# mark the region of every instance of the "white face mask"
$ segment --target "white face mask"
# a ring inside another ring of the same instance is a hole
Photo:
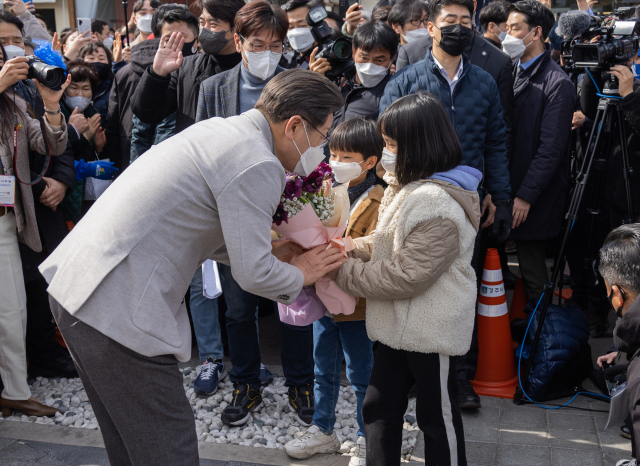
[[[508,34],[502,42],[502,47],[503,51],[513,59],[519,59],[524,53],[526,49],[532,42],[526,45],[524,43],[524,39],[519,39]],[[535,30],[536,29],[532,29],[525,37],[525,38]]]
[[[407,31],[404,36],[403,36],[406,42],[409,43],[422,38],[429,35],[428,30],[425,28],[418,28],[420,29],[410,30],[412,31]]]
[[[366,88],[372,88],[376,86],[384,79],[389,69],[372,63],[355,63],[356,72],[358,77],[362,84]]]
[[[273,76],[282,55],[281,53],[274,53],[269,50],[266,50],[262,52],[251,52],[244,50],[246,57],[245,63],[249,72],[254,76],[262,80],[265,80]]]
[[[353,162],[347,163],[334,161],[330,161],[330,165],[332,169],[334,176],[336,182],[340,184],[347,183],[357,178],[366,171],[366,169],[362,170],[360,164],[365,161],[359,163]]]
[[[382,152],[381,162],[382,166],[385,170],[387,172],[391,174],[395,174],[397,155],[392,153],[385,147]]]
[[[151,25],[152,18],[152,14],[147,14],[137,19],[137,27],[140,31],[144,33],[149,34],[152,32]]]
[[[110,36],[106,38],[105,38],[103,42],[103,44],[106,48],[111,50],[113,46],[114,39]]]
[[[25,57],[25,50],[17,46],[11,45],[9,45],[4,47],[7,57],[7,61],[12,59],[16,57]]]
[[[91,103],[91,99],[83,96],[78,96],[72,97],[65,94],[65,101],[66,103],[72,111],[77,107],[79,113],[83,112]]]
[[[301,157],[293,171],[294,174],[305,177],[312,173],[324,159],[324,152],[322,147],[315,147],[311,146],[306,128],[306,125],[303,119],[303,124],[309,147],[304,153],[301,153],[294,139],[293,142]]]
[[[295,53],[293,50],[289,50],[289,51],[283,53],[284,58],[290,63],[293,58]]]
[[[311,32],[310,28],[295,28],[288,31],[287,37],[292,48],[299,53],[303,53],[310,49],[313,45],[315,41]]]
[[[496,37],[498,37],[501,43],[505,40],[505,38],[507,35],[507,31],[502,31],[497,25],[495,26],[500,32],[500,34],[495,34],[495,32],[493,32]]]

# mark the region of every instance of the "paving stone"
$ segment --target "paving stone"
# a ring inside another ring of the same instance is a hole
[[[227,465],[227,461],[223,461],[208,459],[200,459],[200,466],[223,466]]]
[[[471,465],[471,464],[479,466],[494,466],[496,462],[497,444],[478,442],[465,442],[467,462]]]
[[[478,409],[474,410],[461,410],[462,418],[464,424],[469,423],[476,422],[481,423],[486,426],[498,426],[500,414],[500,410],[497,408],[483,408]]]
[[[464,433],[465,441],[480,442],[486,442],[497,443],[499,431],[497,426],[488,426],[478,423],[473,422],[464,424]]]
[[[570,430],[576,430],[590,432],[596,432],[593,418],[586,418],[583,416],[561,412],[563,413],[555,412],[548,412],[549,426],[550,428],[554,428]]]
[[[480,396],[482,409],[489,408],[499,408],[501,404],[501,398],[492,397],[486,396]]]
[[[6,464],[12,460],[28,462],[33,462],[41,458],[45,455],[39,451],[21,442],[17,441],[0,450],[0,464]]]
[[[590,411],[592,408],[591,399],[587,397],[582,396],[578,396],[566,407],[565,407],[560,410],[555,410],[556,412],[561,411],[569,414],[583,416],[592,416],[592,412]],[[571,400],[571,397],[550,401],[548,406],[561,406],[565,404]],[[576,408],[583,408],[581,409],[574,409]],[[544,405],[548,404],[542,403]]]
[[[507,426],[528,427],[547,428],[547,421],[546,414],[543,410],[539,409],[535,411],[531,410],[502,410],[500,418],[500,428]]]
[[[2,449],[16,442],[16,440],[15,439],[0,437],[0,449]]]
[[[512,399],[501,399],[500,407],[504,410],[528,410],[539,411],[541,408],[533,403],[515,404]]]
[[[551,447],[551,465],[554,466],[581,465],[579,466],[603,466],[604,462],[602,451],[595,451],[571,449],[557,448]]]
[[[608,451],[618,452],[622,454],[631,453],[631,441],[624,438],[616,432],[608,432],[606,433],[599,433],[597,434],[600,440],[600,444],[603,451]]]
[[[84,466],[88,465],[95,466],[110,466],[106,451],[105,449],[96,447],[84,447],[77,455],[73,455],[68,461],[70,466]]]
[[[605,426],[607,425],[608,418],[608,414],[599,413],[595,413],[594,416],[597,432],[610,433],[616,433],[619,427],[613,427],[608,430],[605,430]]]
[[[572,430],[557,429],[552,427],[549,431],[550,433],[550,444],[552,448],[555,447],[585,450],[600,450],[599,439],[597,433]]]
[[[23,441],[23,443],[39,451],[48,456],[64,461],[80,451],[84,448],[72,445],[56,444],[44,442],[30,441]]]
[[[611,450],[604,450],[603,453],[604,458],[604,462],[606,466],[611,466],[615,465],[619,461],[625,459],[631,459],[632,457],[630,453],[623,453]]]
[[[524,427],[504,427],[500,429],[500,445],[507,444],[514,444],[540,446],[549,446],[548,434],[546,428]]]
[[[547,447],[534,446],[516,445],[501,445],[498,450],[498,455],[497,466],[512,466],[516,465],[521,466],[550,466],[550,449]]]
[[[51,456],[45,455],[45,456],[38,460],[35,464],[39,465],[60,466],[66,466],[69,464],[65,462]]]

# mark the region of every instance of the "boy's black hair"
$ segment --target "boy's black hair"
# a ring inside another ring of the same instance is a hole
[[[473,0],[433,0],[427,5],[428,20],[433,23],[437,17],[440,13],[441,9],[446,6],[453,5],[460,5],[468,9],[472,18],[474,14],[474,5]]]
[[[397,142],[396,178],[402,187],[414,181],[427,178],[438,172],[448,171],[460,165],[462,158],[462,149],[455,131],[440,100],[435,95],[421,91],[398,99],[387,108],[379,118],[378,127],[381,133]]]
[[[244,0],[202,0],[199,4],[201,8],[206,10],[211,16],[217,20],[221,20],[229,23],[230,27],[233,28],[235,17],[238,11],[245,6]]]
[[[399,24],[402,26],[408,21],[415,19],[420,19],[427,10],[428,4],[420,0],[400,0],[394,4],[388,16],[387,20],[390,25]]]
[[[333,19],[337,23],[338,27],[338,28],[342,28],[344,21],[342,17],[342,16],[337,13],[332,11],[330,13],[328,10],[327,14],[327,18]]]
[[[546,40],[555,22],[555,19],[551,10],[536,0],[522,0],[510,5],[510,13],[517,12],[523,15],[530,31],[534,28],[540,26],[542,30],[542,41]]]
[[[380,160],[384,144],[382,137],[376,126],[374,121],[356,117],[343,122],[334,129],[331,133],[330,150],[335,150],[362,154],[365,160],[375,155]]]
[[[388,23],[378,22],[373,22],[361,25],[357,28],[352,41],[354,50],[360,49],[365,52],[371,52],[376,49],[388,50],[392,57],[396,54],[399,43],[399,37]]]
[[[156,19],[156,24],[151,26],[155,36],[156,37],[161,37],[162,33],[162,26],[165,24],[182,23],[189,27],[197,38],[199,34],[199,26],[198,19],[183,5],[163,5],[163,7],[157,9],[154,15],[154,19]],[[159,13],[164,7],[166,10]]]
[[[143,8],[145,0],[139,0],[134,4],[133,8],[133,12],[134,14],[141,10]],[[149,3],[151,7],[155,9],[159,8],[162,4],[159,0],[149,0]]]
[[[506,22],[509,16],[509,9],[510,5],[507,1],[496,0],[483,7],[479,14],[479,20],[483,33],[487,33],[488,29],[489,23],[493,22],[495,25]]]

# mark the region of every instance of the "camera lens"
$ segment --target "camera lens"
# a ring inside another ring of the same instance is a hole
[[[338,60],[348,60],[351,58],[352,50],[351,44],[345,40],[336,40],[333,49],[333,53]]]
[[[61,68],[56,66],[46,64],[36,57],[32,56],[29,56],[29,69],[28,78],[32,79],[33,78],[37,79],[43,85],[53,90],[59,90],[66,79],[65,71]]]

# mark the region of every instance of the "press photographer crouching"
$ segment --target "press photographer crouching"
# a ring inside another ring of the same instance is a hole
[[[636,459],[639,446],[637,442],[638,438],[633,432],[637,429],[640,434],[640,408],[636,408],[640,401],[640,363],[637,356],[640,351],[640,302],[637,298],[640,291],[640,224],[636,223],[622,226],[612,231],[607,237],[603,246],[600,251],[600,260],[599,271],[603,277],[606,285],[608,298],[613,309],[619,318],[614,334],[614,344],[619,351],[626,353],[629,363],[627,371],[627,385],[629,416],[632,424],[630,428],[632,439],[632,456]],[[633,466],[637,464],[635,459],[619,461],[617,465]]]
[[[344,106],[334,114],[333,128],[345,121],[355,117],[361,117],[367,119],[377,119],[379,111],[379,105],[386,85],[391,78],[390,68],[395,58],[399,43],[398,36],[387,23],[378,22],[364,24],[357,28],[352,41],[352,54],[354,62],[343,74],[339,82],[339,87],[344,99]],[[323,75],[332,68],[327,58],[313,59],[316,54],[312,54],[310,69]]]

